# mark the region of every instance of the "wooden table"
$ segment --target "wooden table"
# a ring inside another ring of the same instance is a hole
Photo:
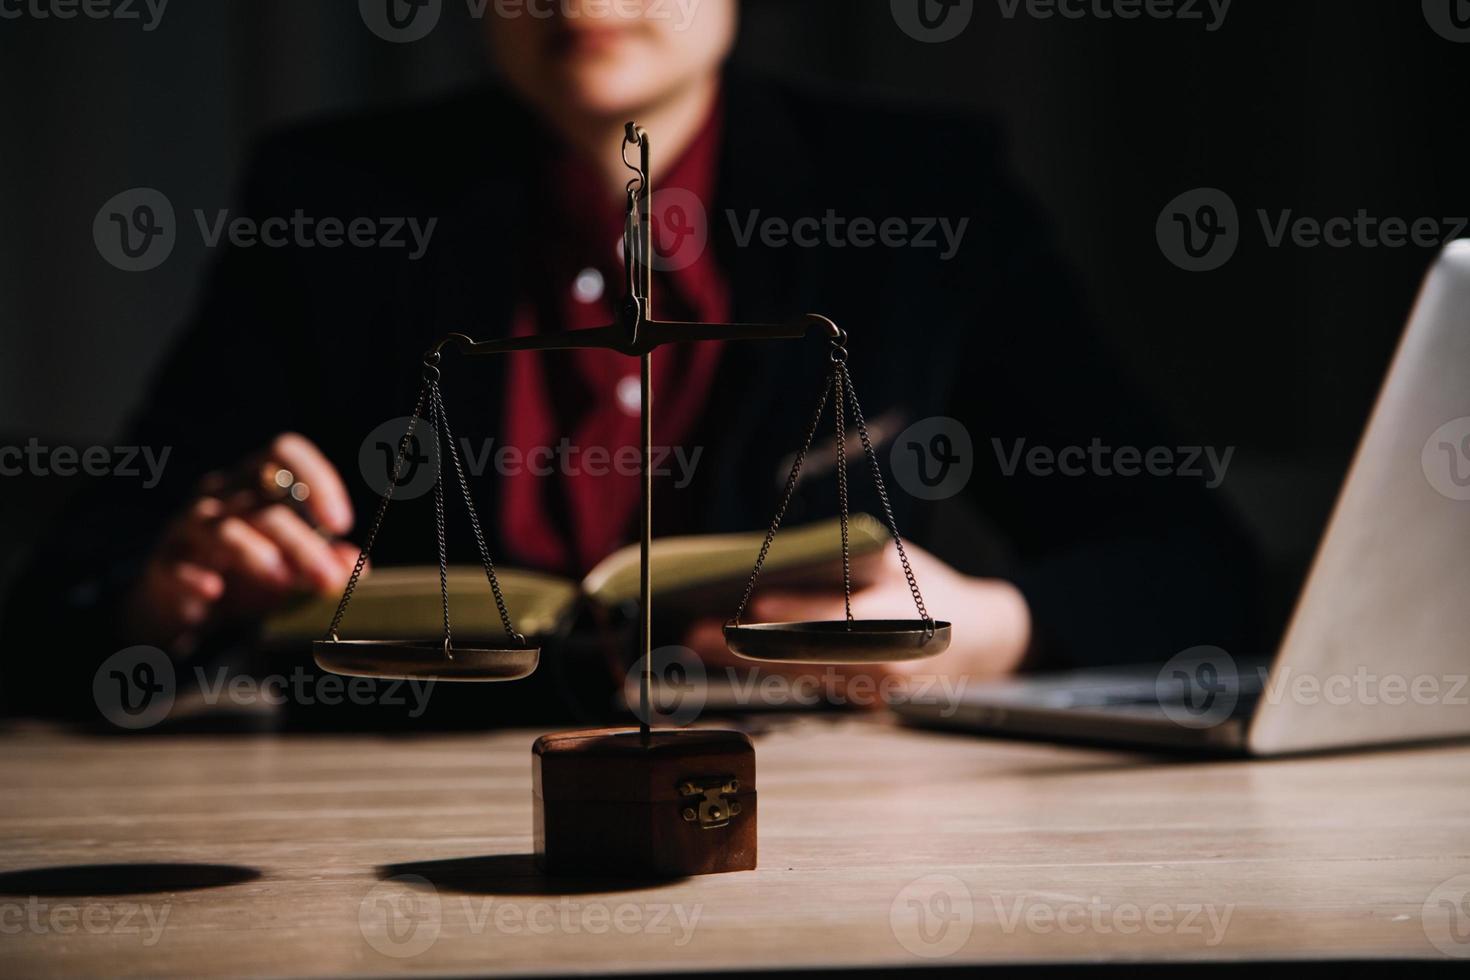
[[[560,882],[536,877],[530,862],[529,732],[417,737],[88,737],[42,733],[0,735],[0,864],[15,873],[0,876],[0,972],[11,975],[503,974],[1142,960],[1470,957],[1470,869],[1470,748],[1459,746],[1261,762],[1179,762],[1113,752],[924,734],[850,718],[785,721],[758,739],[761,869],[652,887]],[[134,866],[110,871],[55,870],[102,863]]]

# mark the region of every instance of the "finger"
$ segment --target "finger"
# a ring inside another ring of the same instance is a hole
[[[225,590],[225,581],[219,573],[191,562],[181,561],[173,564],[169,570],[173,585],[182,597],[207,603],[214,602],[222,596]]]
[[[206,496],[195,500],[188,509],[171,521],[164,533],[156,557],[161,560],[193,560],[197,563],[210,564],[208,554],[201,544],[211,530],[212,526],[225,512],[224,504],[214,497]],[[166,566],[160,565],[160,571],[171,571]]]
[[[297,480],[305,483],[311,490],[304,504],[317,523],[334,534],[343,535],[352,528],[353,513],[349,494],[335,467],[315,445],[304,436],[294,433],[286,433],[276,438],[267,451],[269,459],[292,471]]]
[[[349,573],[355,566],[361,550],[356,544],[346,541],[339,540],[329,543],[336,558]],[[371,561],[364,561],[363,574],[367,574],[371,569]]]
[[[706,618],[698,620],[688,627],[683,639],[683,645],[693,649],[698,653],[707,650],[718,649],[724,647],[723,622],[717,619]]]
[[[155,559],[147,564],[143,572],[131,611],[132,627],[145,629],[149,637],[172,643],[184,632],[196,627],[205,621],[215,600],[223,593],[224,584],[219,575],[190,562]]]
[[[294,512],[284,505],[273,505],[250,515],[247,519],[251,526],[269,538],[295,570],[298,581],[315,590],[325,592],[341,588],[345,583],[347,574],[331,545]]]
[[[227,489],[224,493],[216,495],[219,503],[219,514],[245,515],[262,508],[262,499],[259,491],[252,489]]]
[[[225,581],[218,573],[189,562],[177,562],[170,568],[170,578],[174,588],[177,618],[182,627],[197,627],[206,621],[214,604],[224,595]]]
[[[213,524],[229,512],[229,506],[216,496],[202,496],[194,501],[178,522],[181,529],[186,533],[194,533],[199,529]]]
[[[284,589],[289,588],[294,582],[294,572],[278,548],[271,540],[240,517],[228,515],[215,520],[190,523],[186,531],[186,553],[192,560],[218,572],[232,573],[253,582]]]

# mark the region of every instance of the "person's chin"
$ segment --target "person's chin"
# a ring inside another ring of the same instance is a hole
[[[589,115],[602,116],[625,115],[647,105],[657,97],[659,89],[645,74],[640,65],[633,64],[602,63],[578,65],[564,75],[563,94],[567,101]]]

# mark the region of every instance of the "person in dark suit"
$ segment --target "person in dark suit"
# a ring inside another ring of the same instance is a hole
[[[1198,480],[1121,475],[1084,457],[1090,446],[1148,448],[1174,445],[1092,334],[1081,295],[1035,203],[1009,171],[995,126],[955,114],[807,90],[748,76],[725,66],[738,19],[737,0],[705,0],[686,15],[674,4],[635,18],[603,5],[562,5],[549,16],[487,17],[499,81],[428,104],[296,128],[263,140],[247,170],[240,213],[278,236],[223,250],[197,315],[154,383],[132,431],[139,445],[172,446],[171,464],[157,490],[96,494],[75,508],[22,577],[11,603],[12,662],[36,621],[68,621],[79,672],[122,643],[153,643],[182,654],[222,629],[254,622],[300,591],[339,592],[378,498],[358,470],[367,433],[413,406],[422,352],[449,331],[484,339],[610,323],[622,276],[618,245],[628,174],[618,157],[625,122],[635,118],[654,138],[658,316],[772,323],[819,311],[849,330],[852,373],[887,471],[894,434],[923,419],[953,419],[972,438],[974,474],[946,506],[920,500],[888,479],[929,610],[955,624],[952,650],[924,669],[993,677],[1030,663],[1077,664],[1160,658],[1202,642],[1232,645],[1249,619],[1253,554],[1238,525]],[[637,445],[635,361],[610,352],[557,352],[471,363],[446,355],[444,394],[458,431],[556,464],[487,473],[473,482],[497,561],[576,575],[636,535],[637,477],[586,463],[591,452]],[[819,392],[828,353],[814,343],[677,344],[655,355],[656,445],[687,448],[698,464],[657,483],[656,534],[764,528]],[[394,509],[373,555],[377,564],[426,561],[432,553],[428,507]],[[242,501],[221,489],[262,468],[285,467],[311,487],[305,511]],[[788,525],[836,512],[827,434],[793,500]],[[852,601],[857,617],[912,617],[910,589],[896,560]],[[753,618],[840,617],[840,594],[761,592]],[[1027,465],[1014,449],[1078,450],[1072,471]],[[876,509],[861,454],[851,455],[855,508]],[[687,637],[702,652],[722,646],[712,622]],[[955,527],[987,529],[972,541]]]

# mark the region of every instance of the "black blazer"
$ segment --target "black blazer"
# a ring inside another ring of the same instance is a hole
[[[1025,593],[1036,621],[1038,662],[1072,664],[1162,659],[1194,644],[1240,645],[1252,609],[1253,551],[1215,493],[1186,478],[1033,475],[1001,465],[1021,438],[1027,447],[1176,445],[1127,384],[1091,330],[1080,293],[1035,203],[1007,169],[996,129],[973,119],[803,91],[734,74],[725,86],[726,114],[718,196],[707,209],[712,245],[731,284],[737,321],[775,321],[810,311],[828,315],[851,333],[851,371],[866,414],[890,435],[906,422],[945,415],[963,422],[975,445],[974,475],[961,498],[940,505],[917,500],[892,483],[886,445],[879,448],[902,532],[970,573],[1009,576]],[[351,486],[361,531],[378,500],[359,475],[359,450],[368,431],[413,407],[424,348],[451,330],[491,339],[508,330],[535,162],[514,152],[536,121],[504,94],[488,86],[427,105],[298,128],[264,139],[248,168],[238,213],[259,218],[293,214],[438,219],[426,255],[410,262],[407,249],[226,247],[213,269],[197,316],[157,376],[132,430],[137,444],[173,448],[163,482],[153,490],[101,487],[77,503],[18,581],[7,621],[10,676],[41,623],[69,622],[72,648],[58,654],[81,669],[129,642],[114,629],[112,610],[162,526],[205,471],[234,463],[284,430],[302,431],[323,446]],[[750,530],[768,524],[786,466],[816,401],[828,352],[815,341],[730,345],[695,444],[705,448],[693,482],[682,491],[659,485],[656,533]],[[938,247],[770,247],[740,238],[753,217],[822,218],[830,211],[844,218],[969,220],[957,254]],[[495,436],[500,426],[502,361],[448,356],[443,389],[458,436]],[[375,560],[383,563],[432,561],[432,518],[426,500],[391,508]],[[803,480],[789,524],[835,512],[831,471]],[[855,508],[877,511],[860,458],[852,470]],[[475,485],[482,516],[495,514],[493,473]],[[473,561],[467,534],[458,534],[456,559]]]

